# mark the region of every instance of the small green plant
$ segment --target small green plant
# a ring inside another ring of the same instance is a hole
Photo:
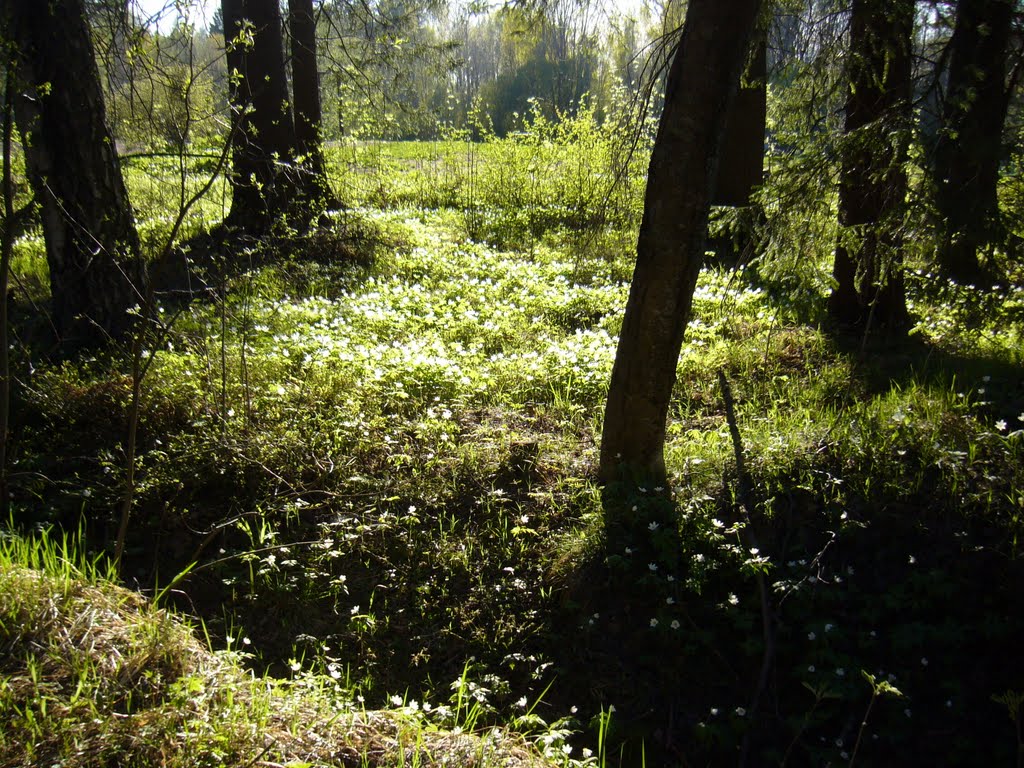
[[[871,713],[877,699],[883,696],[893,696],[899,698],[903,698],[903,693],[886,680],[878,680],[872,675],[861,669],[862,676],[871,687],[871,697],[859,727],[858,734],[851,753],[848,765],[852,767],[855,761],[864,736]]]

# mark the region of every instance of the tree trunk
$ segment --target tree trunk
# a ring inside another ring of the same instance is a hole
[[[914,8],[913,0],[854,0],[851,15],[847,95],[839,196],[839,220],[841,235],[835,251],[834,276],[837,284],[829,298],[829,312],[842,326],[859,329],[880,328],[903,331],[908,323],[903,276],[902,229],[907,190],[906,164],[911,108],[911,42]]]
[[[744,207],[750,205],[752,192],[763,183],[767,110],[767,54],[766,35],[760,33],[726,120],[720,161],[712,198],[712,205]]]
[[[289,0],[289,26],[291,41],[291,59],[296,148],[296,154],[299,165],[299,181],[303,194],[313,208],[325,208],[335,203],[326,175],[322,143],[322,109],[316,47],[316,27],[312,0]]]
[[[54,325],[65,348],[96,345],[123,334],[132,324],[131,307],[142,304],[146,291],[146,271],[140,255],[140,244],[112,136],[105,122],[104,102],[82,0],[49,0],[45,2],[0,1],[0,14],[9,20],[12,37],[18,49],[19,94],[15,103],[16,117],[22,137],[29,179],[41,212],[50,277]]]
[[[16,87],[14,72],[15,63],[13,55],[7,54],[5,65],[2,129],[2,181],[0,185],[0,193],[3,197],[3,221],[0,230],[0,346],[0,421],[0,514],[9,520],[8,457],[11,391],[8,298],[10,270],[16,233],[14,199],[15,195],[12,166],[12,154],[14,119],[13,109]]]
[[[942,124],[935,148],[934,169],[936,191],[935,204],[941,220],[942,236],[938,256],[941,267],[949,277],[964,283],[978,283],[986,280],[979,256],[979,250],[1004,242],[1005,234],[1000,219],[997,194],[1003,128],[1007,113],[1010,93],[1006,86],[1007,64],[1014,4],[1008,0],[959,0],[954,31],[949,46],[948,85],[941,111]]]
[[[232,204],[226,224],[257,234],[264,231],[289,210],[288,206],[296,197],[297,187],[291,165],[294,157],[295,131],[288,96],[280,12],[277,0],[222,0],[230,81],[229,95],[235,122],[231,180]]]
[[[738,0],[728,3],[717,0],[690,0],[680,46],[672,62],[665,93],[665,103],[650,162],[643,217],[637,247],[637,260],[614,364],[604,419],[599,474],[601,483],[666,485],[664,443],[669,403],[676,376],[676,368],[704,250],[712,188],[715,181],[718,150],[729,107],[737,87],[760,4],[758,0]],[[610,537],[615,526],[630,528],[630,524],[606,518]]]

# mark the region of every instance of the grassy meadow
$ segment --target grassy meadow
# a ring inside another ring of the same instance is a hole
[[[1019,765],[1022,753],[1024,539],[1024,280],[989,291],[949,284],[912,263],[906,279],[915,325],[907,339],[889,344],[837,335],[822,322],[831,242],[814,241],[802,252],[730,265],[711,258],[700,279],[678,371],[666,451],[678,529],[664,532],[665,559],[641,562],[630,543],[606,539],[595,472],[604,401],[627,294],[642,203],[644,156],[584,116],[501,140],[342,144],[330,148],[332,184],[345,205],[311,235],[224,256],[233,268],[206,267],[209,294],[187,303],[168,297],[144,338],[136,486],[121,582],[152,600],[118,588],[106,566],[124,492],[132,371],[130,349],[63,363],[50,360],[33,306],[46,306],[45,256],[38,232],[17,243],[12,460],[13,517],[0,546],[0,757],[0,765],[90,765],[136,749],[139,765],[255,765],[266,759],[289,765],[725,765]],[[125,168],[146,249],[161,252],[182,180],[166,160],[138,158]],[[220,181],[187,218],[185,238],[215,226],[228,206]],[[741,493],[719,371],[731,386],[751,492]],[[799,241],[797,217],[786,211],[774,246]],[[190,167],[184,184],[198,190],[212,165]],[[640,510],[657,496],[642,489],[633,501]]]

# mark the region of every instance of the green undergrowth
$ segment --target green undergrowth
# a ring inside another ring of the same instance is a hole
[[[653,126],[635,127],[629,101],[622,93],[600,122],[593,105],[583,105],[573,114],[562,114],[552,121],[537,102],[523,118],[522,130],[499,137],[483,122],[470,129],[444,128],[444,138],[433,142],[389,142],[347,139],[329,149],[332,184],[347,205],[387,209],[411,207],[457,211],[458,228],[469,238],[504,245],[531,246],[543,240],[546,233],[561,226],[583,232],[604,227],[631,229],[640,218],[645,174],[653,132]]]
[[[722,764],[746,753],[748,764],[1013,764],[1024,670],[1019,649],[1024,466],[1024,373],[1020,350],[1022,288],[985,291],[943,283],[923,270],[908,273],[909,298],[917,323],[908,338],[891,342],[842,338],[814,321],[814,288],[790,297],[758,267],[702,271],[678,371],[665,447],[671,485],[637,491],[625,508],[648,525],[643,541],[609,540],[594,476],[604,400],[628,289],[635,231],[544,224],[524,229],[495,207],[489,232],[471,229],[465,201],[435,199],[416,207],[348,208],[332,225],[371,233],[373,257],[339,263],[306,252],[224,279],[220,299],[162,308],[163,333],[146,336],[135,499],[122,578],[148,589],[191,567],[162,601],[201,618],[213,646],[245,648],[232,658],[247,669],[292,680],[342,680],[347,706],[471,709],[474,732],[501,722],[531,734],[549,755],[628,765]],[[130,378],[126,351],[57,364],[18,344],[12,484],[20,529],[52,523],[84,532],[98,552],[113,538],[124,485]],[[741,482],[719,372],[730,382],[747,482]],[[421,164],[425,188],[445,173],[438,157],[393,155],[396,166]],[[421,194],[388,184],[395,207]],[[18,258],[31,261],[32,241],[24,240]]]
[[[545,760],[528,740],[497,728],[473,732],[474,709],[458,694],[440,706],[397,700],[389,710],[369,710],[354,699],[337,669],[315,674],[295,662],[287,679],[256,675],[246,668],[249,638],[228,638],[228,650],[211,651],[188,622],[136,593],[115,585],[103,560],[82,557],[77,536],[54,540],[44,533],[25,539],[6,534],[0,542],[0,722],[0,764],[7,766],[63,765],[200,766],[302,765],[309,766],[536,766],[565,764]]]

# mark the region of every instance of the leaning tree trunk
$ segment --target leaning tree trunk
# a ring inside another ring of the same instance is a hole
[[[829,298],[829,312],[842,326],[864,330],[871,328],[904,329],[908,321],[903,275],[902,228],[907,192],[906,164],[908,135],[911,113],[911,41],[914,13],[914,0],[854,0],[851,15],[847,96],[839,194],[840,240],[836,247],[834,267],[835,288]]]
[[[230,84],[229,95],[234,121],[231,182],[232,206],[226,221],[228,226],[255,234],[263,232],[285,213],[297,192],[292,165],[295,135],[287,87],[280,10],[277,0],[222,0],[222,7]]]
[[[1005,234],[1000,219],[997,192],[1003,128],[1007,113],[1010,91],[1006,86],[1007,60],[1010,48],[1013,3],[1008,0],[959,0],[954,31],[949,46],[948,85],[941,111],[942,123],[934,153],[935,204],[941,221],[942,237],[938,255],[940,266],[949,277],[965,283],[976,283],[986,280],[979,256],[980,249],[1004,242]]]
[[[298,181],[304,196],[313,210],[322,209],[331,205],[334,201],[326,174],[322,140],[322,109],[316,47],[316,27],[312,0],[289,0],[289,26],[291,41],[291,60],[295,131],[295,145],[299,176]]]
[[[29,180],[40,207],[50,276],[54,325],[65,348],[94,345],[123,334],[131,325],[131,307],[141,304],[145,295],[146,271],[140,256],[140,245],[114,142],[105,120],[103,96],[82,0],[51,0],[36,2],[1,0],[0,15],[9,20],[11,36],[18,50],[19,94],[15,103],[16,117],[22,137]]]
[[[681,346],[703,257],[712,188],[715,180],[718,151],[729,105],[736,91],[759,8],[760,0],[690,0],[680,45],[671,65],[665,92],[665,103],[650,161],[643,216],[637,247],[637,260],[614,364],[605,413],[598,479],[607,485],[621,481],[627,485],[646,484],[652,488],[666,483],[664,448],[667,415]],[[618,507],[609,505],[605,513],[609,536],[633,533],[630,521],[610,519]]]

